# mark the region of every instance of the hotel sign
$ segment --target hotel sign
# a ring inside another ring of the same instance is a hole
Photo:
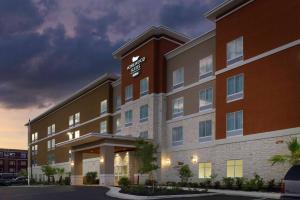
[[[133,57],[132,58],[132,62],[131,64],[127,66],[127,70],[129,70],[132,77],[135,77],[139,75],[141,68],[141,63],[143,63],[146,59],[145,57],[135,56]]]

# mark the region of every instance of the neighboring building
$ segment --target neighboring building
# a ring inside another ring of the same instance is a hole
[[[0,149],[0,177],[4,176],[8,176],[10,177],[15,176],[22,170],[27,170],[27,150],[9,149]]]
[[[252,177],[256,172],[266,180],[282,178],[289,166],[272,166],[268,160],[274,154],[287,153],[285,141],[291,136],[300,136],[300,92],[300,39],[300,17],[297,11],[300,7],[300,1],[291,1],[282,6],[282,1],[248,1],[241,0],[224,2],[204,15],[216,23],[216,28],[192,40],[181,34],[164,27],[152,27],[114,52],[113,56],[121,62],[121,77],[106,74],[28,123],[29,129],[32,174],[35,179],[43,179],[40,167],[48,163],[71,172],[72,184],[82,184],[85,173],[89,171],[97,171],[102,185],[114,185],[121,176],[128,176],[133,182],[137,173],[138,164],[133,154],[135,139],[142,137],[159,146],[159,163],[160,167],[157,171],[157,179],[162,182],[179,180],[177,169],[183,164],[189,164],[194,174],[193,181],[209,178],[212,174],[217,174],[219,180],[223,177]]]

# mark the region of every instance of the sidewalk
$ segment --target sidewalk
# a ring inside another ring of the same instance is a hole
[[[254,197],[265,198],[280,199],[280,193],[266,192],[250,192],[244,191],[228,190],[212,189],[208,189],[209,192],[213,192],[214,193],[230,195],[239,196],[245,196]]]

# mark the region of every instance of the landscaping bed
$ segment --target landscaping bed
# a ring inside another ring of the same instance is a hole
[[[141,185],[129,185],[131,186],[123,187],[121,188],[120,192],[122,193],[140,196],[151,196],[170,195],[175,195],[194,194],[199,194],[208,193],[206,189],[202,190],[194,189],[184,190],[180,188],[176,187],[154,187],[154,190],[152,187]]]

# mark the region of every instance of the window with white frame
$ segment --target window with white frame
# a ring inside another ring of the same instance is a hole
[[[212,108],[213,96],[213,91],[211,87],[204,89],[200,91],[199,105],[199,109],[200,111]]]
[[[238,177],[243,177],[243,160],[227,160],[227,177],[235,178]]]
[[[74,133],[75,140],[76,139],[80,137],[80,130],[76,130]]]
[[[37,139],[38,141],[38,132],[36,132],[32,134],[32,142],[36,141]]]
[[[50,139],[52,140],[48,140],[47,143],[48,151],[55,149],[55,139]]]
[[[244,75],[242,74],[238,74],[240,75],[237,75],[227,78],[227,102],[232,102],[230,101],[238,100],[243,98],[244,82]]]
[[[76,113],[75,116],[74,123],[75,125],[80,123],[80,113]]]
[[[76,139],[80,137],[80,130],[75,130],[77,131],[71,131],[67,133],[67,134],[69,138],[69,140]]]
[[[116,102],[116,106],[115,104],[116,108],[114,109],[119,110],[121,109],[121,96],[117,95],[119,96],[116,96],[116,101],[115,99]]]
[[[102,121],[100,124],[100,133],[107,133],[107,121],[105,120],[106,121]]]
[[[133,96],[133,85],[132,84],[125,87],[125,100],[126,102],[132,100]]]
[[[100,115],[107,113],[107,107],[108,107],[107,103],[107,99],[106,99],[102,101],[101,100],[100,107]]]
[[[211,76],[213,73],[213,56],[211,55],[209,56],[208,56],[200,60],[200,74],[199,78],[201,79]]]
[[[52,126],[48,126],[47,131],[48,135],[54,134],[55,132],[55,124],[50,125]]]
[[[121,130],[121,126],[120,117],[117,117],[116,120],[116,132],[119,132]]]
[[[55,158],[54,154],[49,154],[48,157],[48,164],[55,164]]]
[[[149,86],[149,77],[147,77],[141,80],[140,81],[140,96],[142,96],[148,94]]]
[[[143,122],[148,120],[148,104],[141,106],[140,109],[140,122]]]
[[[172,128],[172,146],[176,146],[184,144],[183,143],[183,128],[181,127],[176,127]]]
[[[212,170],[212,163],[210,162],[201,162],[203,163],[199,163],[199,178],[203,178],[208,179],[206,178],[211,178]]]
[[[239,111],[227,113],[226,118],[226,131],[227,137],[235,136],[244,134],[243,133],[243,111],[241,110]]]
[[[212,120],[208,120],[204,121],[201,121],[199,124],[199,142],[204,142],[211,141],[212,139]]]
[[[132,125],[132,121],[133,117],[132,114],[132,110],[128,110],[126,111],[125,112],[125,126],[127,127]]]
[[[74,115],[70,115],[72,116],[69,116],[69,127],[73,126],[74,124]]]
[[[32,153],[31,151],[32,155],[37,155],[38,151],[38,145],[34,145],[31,147]]]
[[[238,38],[227,43],[227,65],[230,65],[242,60],[243,60],[243,38],[242,36]]]
[[[178,69],[174,71],[173,72],[173,89],[178,88],[184,85],[184,69],[183,67]]]
[[[142,131],[141,133],[140,131],[139,137],[143,139],[148,139],[148,131]]]
[[[184,111],[183,112],[184,106],[184,101],[183,97],[179,97],[181,98],[177,98],[173,100],[172,105],[172,114],[173,118],[175,117],[182,116]]]

